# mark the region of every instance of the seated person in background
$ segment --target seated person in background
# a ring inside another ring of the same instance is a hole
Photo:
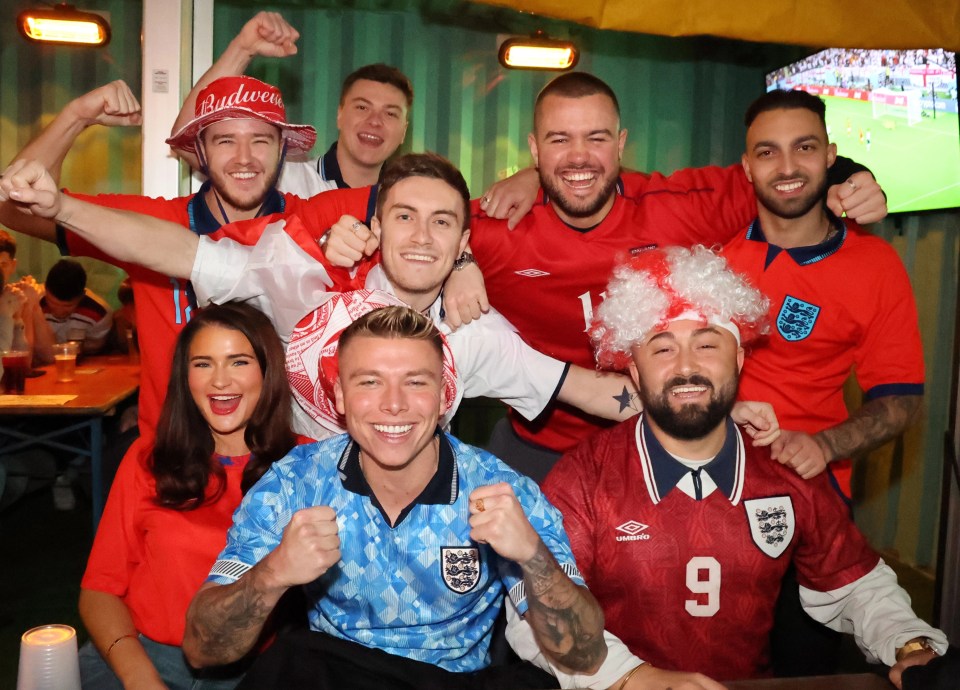
[[[231,517],[244,492],[256,482],[270,464],[287,453],[298,440],[290,430],[289,393],[284,374],[282,345],[268,320],[254,308],[240,303],[228,303],[198,312],[178,337],[168,390],[152,452],[127,456],[121,464],[108,498],[81,585],[80,614],[93,642],[80,651],[83,688],[94,690],[137,687],[203,688],[214,690],[233,688],[240,676],[240,668],[196,672],[188,667],[180,650],[187,607],[224,544]]]
[[[53,363],[53,336],[46,324],[45,318],[40,306],[41,287],[32,276],[24,276],[18,281],[12,281],[17,265],[16,256],[17,246],[14,237],[0,228],[0,274],[3,280],[3,295],[16,295],[14,299],[22,305],[14,316],[24,323],[24,334],[33,354],[33,363],[38,366]]]
[[[113,312],[113,321],[108,343],[108,350],[125,354],[129,354],[131,345],[136,349],[137,339],[137,325],[134,293],[129,276],[126,276],[117,288],[117,299],[121,304],[120,308]]]
[[[44,284],[44,294],[40,301],[40,306],[45,316],[47,324],[57,343],[75,340],[82,342],[82,353],[94,354],[105,346],[112,324],[112,311],[104,300],[86,287],[87,275],[82,265],[74,260],[62,259],[51,267]]]
[[[796,568],[804,609],[812,618],[834,629],[852,634],[869,661],[891,665],[890,680],[899,687],[904,668],[928,662],[947,650],[946,636],[917,618],[891,570],[868,545],[824,475],[805,480],[770,457],[770,450],[748,446],[729,419],[744,355],[741,345],[765,330],[769,301],[703,246],[691,249],[645,250],[615,271],[593,331],[600,366],[628,368],[638,387],[645,411],[639,416],[592,437],[563,457],[547,478],[543,490],[563,514],[578,565],[605,612],[608,629],[651,665],[681,671],[700,671],[712,677],[731,680],[769,675],[769,636],[782,579],[791,561]]]
[[[604,660],[621,668],[593,687],[610,687],[637,663],[621,646],[608,654],[602,613],[580,579],[557,511],[545,500],[535,483],[492,456],[440,431],[436,424],[446,403],[442,335],[429,318],[406,306],[378,308],[352,323],[341,335],[336,403],[346,419],[348,434],[298,448],[272,466],[241,503],[224,549],[189,609],[183,652],[193,666],[222,665],[241,658],[252,648],[277,600],[287,590],[301,585],[308,601],[310,629],[280,637],[250,670],[241,688],[403,688],[556,687],[556,680],[543,678],[530,667],[488,670],[491,628],[503,605],[508,607],[508,640],[534,637],[534,644],[514,643],[559,676],[564,687],[584,687]]]

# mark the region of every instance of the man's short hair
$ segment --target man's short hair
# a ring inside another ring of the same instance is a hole
[[[339,337],[338,351],[341,358],[345,349],[355,337],[371,337],[389,339],[409,339],[427,341],[434,349],[442,362],[443,356],[443,339],[438,329],[430,318],[411,308],[404,306],[390,306],[376,309],[362,316],[348,326]]]
[[[538,94],[535,103],[534,119],[536,123],[542,102],[546,97],[552,95],[567,98],[580,98],[599,94],[607,96],[611,100],[619,120],[620,114],[619,102],[612,88],[602,80],[594,75],[584,72],[569,72],[556,77],[547,84]]]
[[[11,259],[15,258],[17,249],[16,240],[7,232],[1,229],[0,230],[0,253],[7,252]]]
[[[816,114],[825,128],[825,104],[821,98],[802,90],[789,90],[777,89],[766,93],[755,100],[748,108],[745,114],[744,121],[745,126],[749,128],[757,117],[762,113],[774,110],[787,109],[806,109]]]
[[[87,276],[83,267],[79,262],[68,259],[61,259],[48,272],[44,287],[45,291],[58,300],[66,302],[77,299],[83,295],[86,285]]]
[[[470,223],[470,198],[468,186],[460,171],[448,160],[434,153],[405,154],[387,164],[383,169],[379,186],[376,208],[377,216],[379,217],[390,189],[401,181],[410,177],[422,177],[440,180],[446,183],[458,192],[463,202],[463,229],[468,228]]]
[[[354,83],[361,79],[390,85],[401,91],[405,95],[408,110],[412,106],[414,94],[412,84],[405,74],[395,67],[382,63],[377,63],[360,67],[348,75],[343,82],[340,95],[340,105],[344,104],[347,93]]]

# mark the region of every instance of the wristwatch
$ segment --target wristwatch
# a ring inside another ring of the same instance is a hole
[[[926,650],[937,653],[928,638],[915,638],[910,640],[897,650],[895,654],[896,661],[899,662],[908,655],[917,651]]]
[[[328,228],[321,236],[317,241],[318,245],[324,251],[329,238],[332,231],[332,228]]]
[[[459,271],[469,264],[475,264],[477,263],[474,257],[471,253],[464,251],[454,262],[453,266],[454,270]]]

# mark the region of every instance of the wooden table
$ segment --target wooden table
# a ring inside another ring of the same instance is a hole
[[[77,374],[74,382],[58,383],[53,365],[44,368],[45,375],[27,379],[24,396],[0,396],[0,452],[11,453],[38,446],[71,452],[91,458],[93,527],[95,532],[104,504],[102,469],[103,437],[103,418],[113,413],[117,406],[136,394],[139,387],[140,364],[131,364],[126,355],[84,357],[77,367]],[[64,402],[49,397],[35,399],[31,396],[75,396]],[[80,442],[64,437],[74,432],[80,432]]]

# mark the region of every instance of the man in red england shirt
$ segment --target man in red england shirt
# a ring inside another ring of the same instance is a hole
[[[802,91],[772,91],[758,98],[746,111],[746,149],[741,163],[757,195],[757,218],[722,250],[733,268],[743,273],[772,300],[769,314],[773,327],[767,340],[747,353],[739,395],[772,403],[786,430],[773,447],[772,457],[808,479],[825,471],[845,500],[850,501],[851,458],[866,453],[902,433],[919,412],[924,388],[924,361],[914,297],[908,276],[894,249],[886,242],[863,232],[853,221],[840,221],[824,204],[827,171],[836,157],[836,147],[828,141],[824,119],[825,105],[818,97]],[[778,676],[830,672],[838,664],[839,640],[802,613],[792,571],[785,582],[773,635],[774,661]],[[844,384],[854,370],[866,402],[849,414],[844,399]]]
[[[640,416],[589,438],[558,463],[544,484],[545,495],[561,510],[580,571],[605,612],[608,630],[619,636],[634,653],[656,667],[686,672],[699,671],[724,681],[770,675],[769,638],[777,595],[788,566],[795,565],[805,611],[818,622],[835,630],[851,633],[868,659],[891,665],[890,680],[898,687],[905,668],[926,663],[947,651],[946,636],[916,617],[892,570],[873,552],[823,475],[808,480],[770,458],[769,451],[747,445],[729,418],[744,357],[743,346],[764,330],[769,302],[709,249],[675,247],[641,252],[615,271],[594,332],[600,364],[630,370],[645,408]],[[696,680],[690,688],[710,687]]]

